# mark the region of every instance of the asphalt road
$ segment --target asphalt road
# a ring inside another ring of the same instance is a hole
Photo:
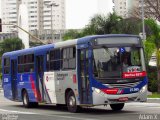
[[[142,120],[160,120],[160,103],[127,103],[122,111],[116,112],[112,111],[110,107],[108,106],[106,107],[102,106],[90,108],[86,108],[82,109],[81,113],[72,113],[68,112],[66,107],[57,107],[53,105],[41,105],[37,108],[33,108],[27,109],[28,108],[23,108],[22,103],[18,102],[13,102],[8,100],[4,98],[2,93],[0,93],[0,120]]]

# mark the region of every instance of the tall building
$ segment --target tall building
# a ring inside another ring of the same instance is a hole
[[[2,7],[1,5],[2,13],[2,23],[5,23],[3,22],[13,24],[17,24],[17,20],[18,6],[19,1],[17,0],[2,0],[1,3]],[[3,26],[2,31],[5,32],[10,32],[15,30],[17,29],[13,26],[9,25],[3,25],[2,28]]]
[[[20,0],[18,7],[19,9],[21,4],[22,4],[26,6],[28,13],[28,19],[29,31],[33,31],[43,29],[43,0]],[[21,14],[21,11],[18,11],[18,13],[20,12]]]
[[[139,0],[113,0],[114,6],[114,10],[116,14],[123,17],[124,18],[130,17],[131,14],[130,14],[134,8],[135,6],[139,6]]]
[[[51,30],[52,27],[54,30],[65,29],[65,0],[3,0],[2,3],[2,21],[3,23],[18,24],[17,22],[18,20],[18,16],[19,6],[22,4],[26,5],[28,10],[28,17],[29,31],[31,32],[38,31]],[[9,25],[4,25],[3,28],[3,32],[10,32],[15,31],[18,29],[13,26]],[[49,6],[49,5],[54,2],[59,6],[52,6],[52,12],[51,11],[51,6]],[[51,17],[52,18],[52,22],[51,21]],[[52,24],[52,26],[51,28],[51,22]],[[51,12],[52,14],[52,16],[51,16]],[[44,5],[47,4],[48,4],[48,5]]]
[[[43,11],[44,19],[43,17],[44,23],[44,29],[46,30],[51,29],[51,13],[52,15],[52,27],[54,30],[59,29],[65,29],[65,0],[44,0],[43,9],[44,7]],[[53,4],[51,7],[51,3],[54,3],[56,4]]]

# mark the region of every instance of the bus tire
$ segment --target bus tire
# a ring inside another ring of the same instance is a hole
[[[69,111],[73,113],[79,112],[80,111],[80,107],[78,105],[77,107],[76,100],[75,96],[72,90],[70,90],[67,95],[67,105],[68,111]]]
[[[31,105],[32,103],[32,107],[37,108],[39,106],[38,102],[32,102]]]
[[[113,109],[111,110],[118,111],[119,111],[123,109],[124,105],[124,103],[121,103],[117,104],[110,104],[110,107]]]
[[[29,102],[29,98],[28,94],[26,90],[24,90],[22,94],[23,107],[24,106],[26,108],[30,108],[31,106],[31,102]]]

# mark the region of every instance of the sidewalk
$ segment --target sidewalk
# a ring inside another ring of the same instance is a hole
[[[2,86],[0,82],[0,93],[3,92]]]

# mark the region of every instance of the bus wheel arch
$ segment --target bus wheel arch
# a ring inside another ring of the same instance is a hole
[[[111,110],[118,111],[122,110],[125,104],[126,103],[120,103],[116,104],[110,104],[110,107],[113,109]]]
[[[70,88],[67,88],[65,91],[65,102],[67,106],[67,96],[70,91],[74,91]]]
[[[75,112],[79,112],[80,110],[80,106],[77,105],[77,103],[75,95],[72,89],[68,89],[66,92],[65,96],[66,98],[66,104],[69,111],[75,113]]]
[[[29,100],[29,96],[27,91],[24,87],[22,90],[21,96],[22,95],[23,106],[27,108],[31,107],[31,102]]]
[[[27,91],[24,87],[21,91],[21,94],[23,105],[25,108],[36,107],[38,107],[38,102],[30,102],[29,96]]]
[[[22,88],[21,93],[21,99],[23,99],[23,92],[27,90],[24,88]]]

